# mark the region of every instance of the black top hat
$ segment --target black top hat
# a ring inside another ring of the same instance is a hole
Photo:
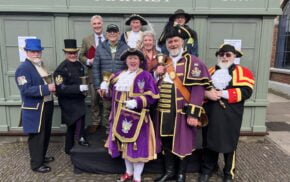
[[[140,21],[142,25],[146,25],[149,23],[145,20],[146,19],[141,16],[137,14],[133,14],[126,20],[125,24],[128,25],[130,25],[130,22],[135,19],[140,20]]]
[[[244,56],[242,55],[244,54],[240,51],[236,49],[235,48],[235,47],[229,44],[222,44],[218,50],[215,54],[217,56],[219,53],[224,52],[231,52],[235,54],[237,58]]]
[[[107,27],[106,32],[119,32],[119,29],[117,25],[113,24],[109,24]]]
[[[191,16],[182,9],[179,9],[175,11],[174,14],[169,17],[169,21],[174,22],[175,18],[180,15],[183,15],[184,16],[186,20],[185,21],[185,25],[191,18]]]
[[[65,48],[62,50],[65,52],[76,52],[80,50],[77,48],[77,43],[76,39],[66,39],[64,40]]]
[[[164,40],[177,36],[183,39],[188,39],[190,36],[190,32],[184,27],[180,25],[175,25],[177,26],[174,26],[167,30],[164,36]]]

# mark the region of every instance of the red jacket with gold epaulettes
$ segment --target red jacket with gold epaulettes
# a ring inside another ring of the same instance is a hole
[[[238,65],[234,65],[229,68],[229,73],[231,74],[232,78],[231,82],[228,87],[227,89],[229,96],[228,103],[233,103],[240,102],[240,101],[248,99],[250,96],[254,87],[255,80],[254,79],[252,72],[248,69],[242,66]],[[213,75],[217,68],[218,67],[210,67],[209,70],[210,75]]]

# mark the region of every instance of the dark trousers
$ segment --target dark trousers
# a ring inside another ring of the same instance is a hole
[[[214,169],[214,168],[218,161],[219,153],[206,148],[205,147],[203,155],[203,159],[201,171],[203,174],[207,174],[211,175]],[[235,168],[235,151],[227,153],[224,153],[224,159],[225,165],[223,170],[224,176],[224,178],[228,178],[232,179],[234,178]]]
[[[43,161],[47,151],[51,134],[52,121],[53,109],[53,101],[49,101],[44,103],[43,113],[41,123],[40,133],[33,133],[29,134],[28,140],[28,144],[29,148],[31,169],[35,169],[43,165]]]
[[[76,121],[71,125],[67,125],[67,130],[65,138],[65,153],[69,154],[71,149],[73,148],[76,139],[77,141],[82,137],[84,137],[85,133],[84,129],[85,127],[85,116],[82,117]]]

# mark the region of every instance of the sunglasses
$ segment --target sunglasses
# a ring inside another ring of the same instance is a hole
[[[228,53],[227,51],[227,53],[223,52],[221,52],[217,54],[221,57],[224,57],[225,56],[229,58],[230,56],[231,58],[233,54],[232,53]]]

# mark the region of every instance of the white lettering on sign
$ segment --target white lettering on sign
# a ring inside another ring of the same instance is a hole
[[[146,2],[151,3],[149,2],[158,3],[167,3],[171,1],[169,0],[95,0],[93,1],[100,2],[100,1],[107,2]]]

